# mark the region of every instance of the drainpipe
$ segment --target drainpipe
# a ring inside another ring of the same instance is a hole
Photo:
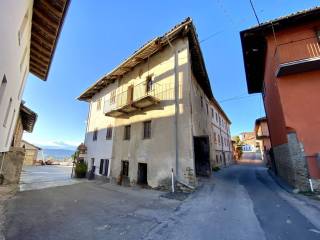
[[[0,176],[2,174],[4,161],[5,157],[5,154],[7,153],[3,152],[1,165],[0,170]]]
[[[178,132],[178,124],[179,104],[178,100],[179,90],[179,83],[178,68],[177,70],[178,65],[178,61],[177,52],[176,50],[170,41],[168,37],[167,36],[167,40],[170,47],[172,51],[174,58],[174,83],[175,103],[175,116],[174,120],[175,136],[175,162],[173,165],[175,168],[175,172],[177,180],[178,178],[178,170],[179,164],[178,166],[179,155],[179,151]],[[172,179],[172,184],[174,184],[174,182]],[[174,186],[172,189],[174,190]]]

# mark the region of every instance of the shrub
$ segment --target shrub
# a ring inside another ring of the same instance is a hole
[[[220,170],[220,167],[219,166],[215,166],[211,169],[215,172],[216,172]]]
[[[75,176],[78,178],[84,178],[86,177],[87,169],[87,164],[83,161],[79,161],[76,163],[75,170]]]

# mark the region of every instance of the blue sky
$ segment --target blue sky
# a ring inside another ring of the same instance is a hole
[[[232,121],[231,133],[235,134],[253,129],[254,120],[264,114],[261,95],[247,95],[245,76],[239,35],[239,31],[257,24],[256,20],[251,9],[249,0],[175,0],[149,1],[145,0],[135,1],[124,0],[112,1],[81,1],[72,1],[62,31],[52,64],[47,82],[43,82],[30,74],[23,98],[28,106],[38,113],[39,117],[33,133],[24,135],[25,139],[35,144],[52,146],[57,148],[73,146],[83,141],[85,132],[85,123],[88,111],[88,105],[84,102],[78,102],[75,98],[100,77],[115,67],[143,44],[153,38],[162,34],[184,19],[189,16],[193,19],[200,40],[207,39],[201,43],[201,46],[214,95]],[[319,0],[253,0],[257,12],[261,22],[279,17],[300,10],[316,6]],[[236,100],[223,101],[231,98]]]

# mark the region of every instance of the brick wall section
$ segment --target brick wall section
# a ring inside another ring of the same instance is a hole
[[[14,147],[16,148],[11,148],[10,151],[5,153],[4,161],[3,164],[2,173],[4,176],[4,184],[15,184],[19,183],[24,157],[24,149],[19,147]],[[1,154],[0,159],[0,166],[1,166],[3,158]]]
[[[296,188],[302,191],[309,191],[310,189],[308,178],[308,173],[307,164],[299,142],[298,141],[295,133],[290,133],[287,135],[288,143],[284,144],[274,147],[274,154],[276,165],[278,172],[279,176],[283,178],[287,183]]]
[[[309,191],[310,189],[309,180],[308,174],[309,176],[308,169],[306,159],[304,154],[301,150],[301,145],[299,142],[295,133],[290,133],[286,136],[288,137],[288,142],[290,153],[292,164],[293,162],[295,177],[295,187],[303,191]]]
[[[313,185],[314,191],[320,193],[320,179],[312,179],[312,183]]]
[[[289,184],[293,186],[294,186],[295,182],[294,177],[294,171],[292,162],[290,159],[290,153],[288,144],[283,144],[277,146],[273,148],[276,167],[278,172],[278,175]]]

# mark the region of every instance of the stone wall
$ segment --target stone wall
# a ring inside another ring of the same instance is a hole
[[[274,156],[277,169],[279,176],[285,180],[288,184],[302,191],[309,191],[310,189],[308,178],[308,173],[307,164],[299,142],[298,141],[295,133],[290,133],[287,135],[288,139],[288,143],[277,146],[273,148],[274,152]]]
[[[10,148],[10,151],[5,153],[5,154],[3,159],[3,152],[0,156],[0,167],[2,164],[2,173],[4,176],[4,184],[15,184],[19,183],[24,157],[24,149],[19,147],[13,147],[15,148]],[[2,159],[3,161],[3,166],[2,163]]]
[[[312,179],[312,183],[313,185],[314,191],[320,193],[320,179]]]

